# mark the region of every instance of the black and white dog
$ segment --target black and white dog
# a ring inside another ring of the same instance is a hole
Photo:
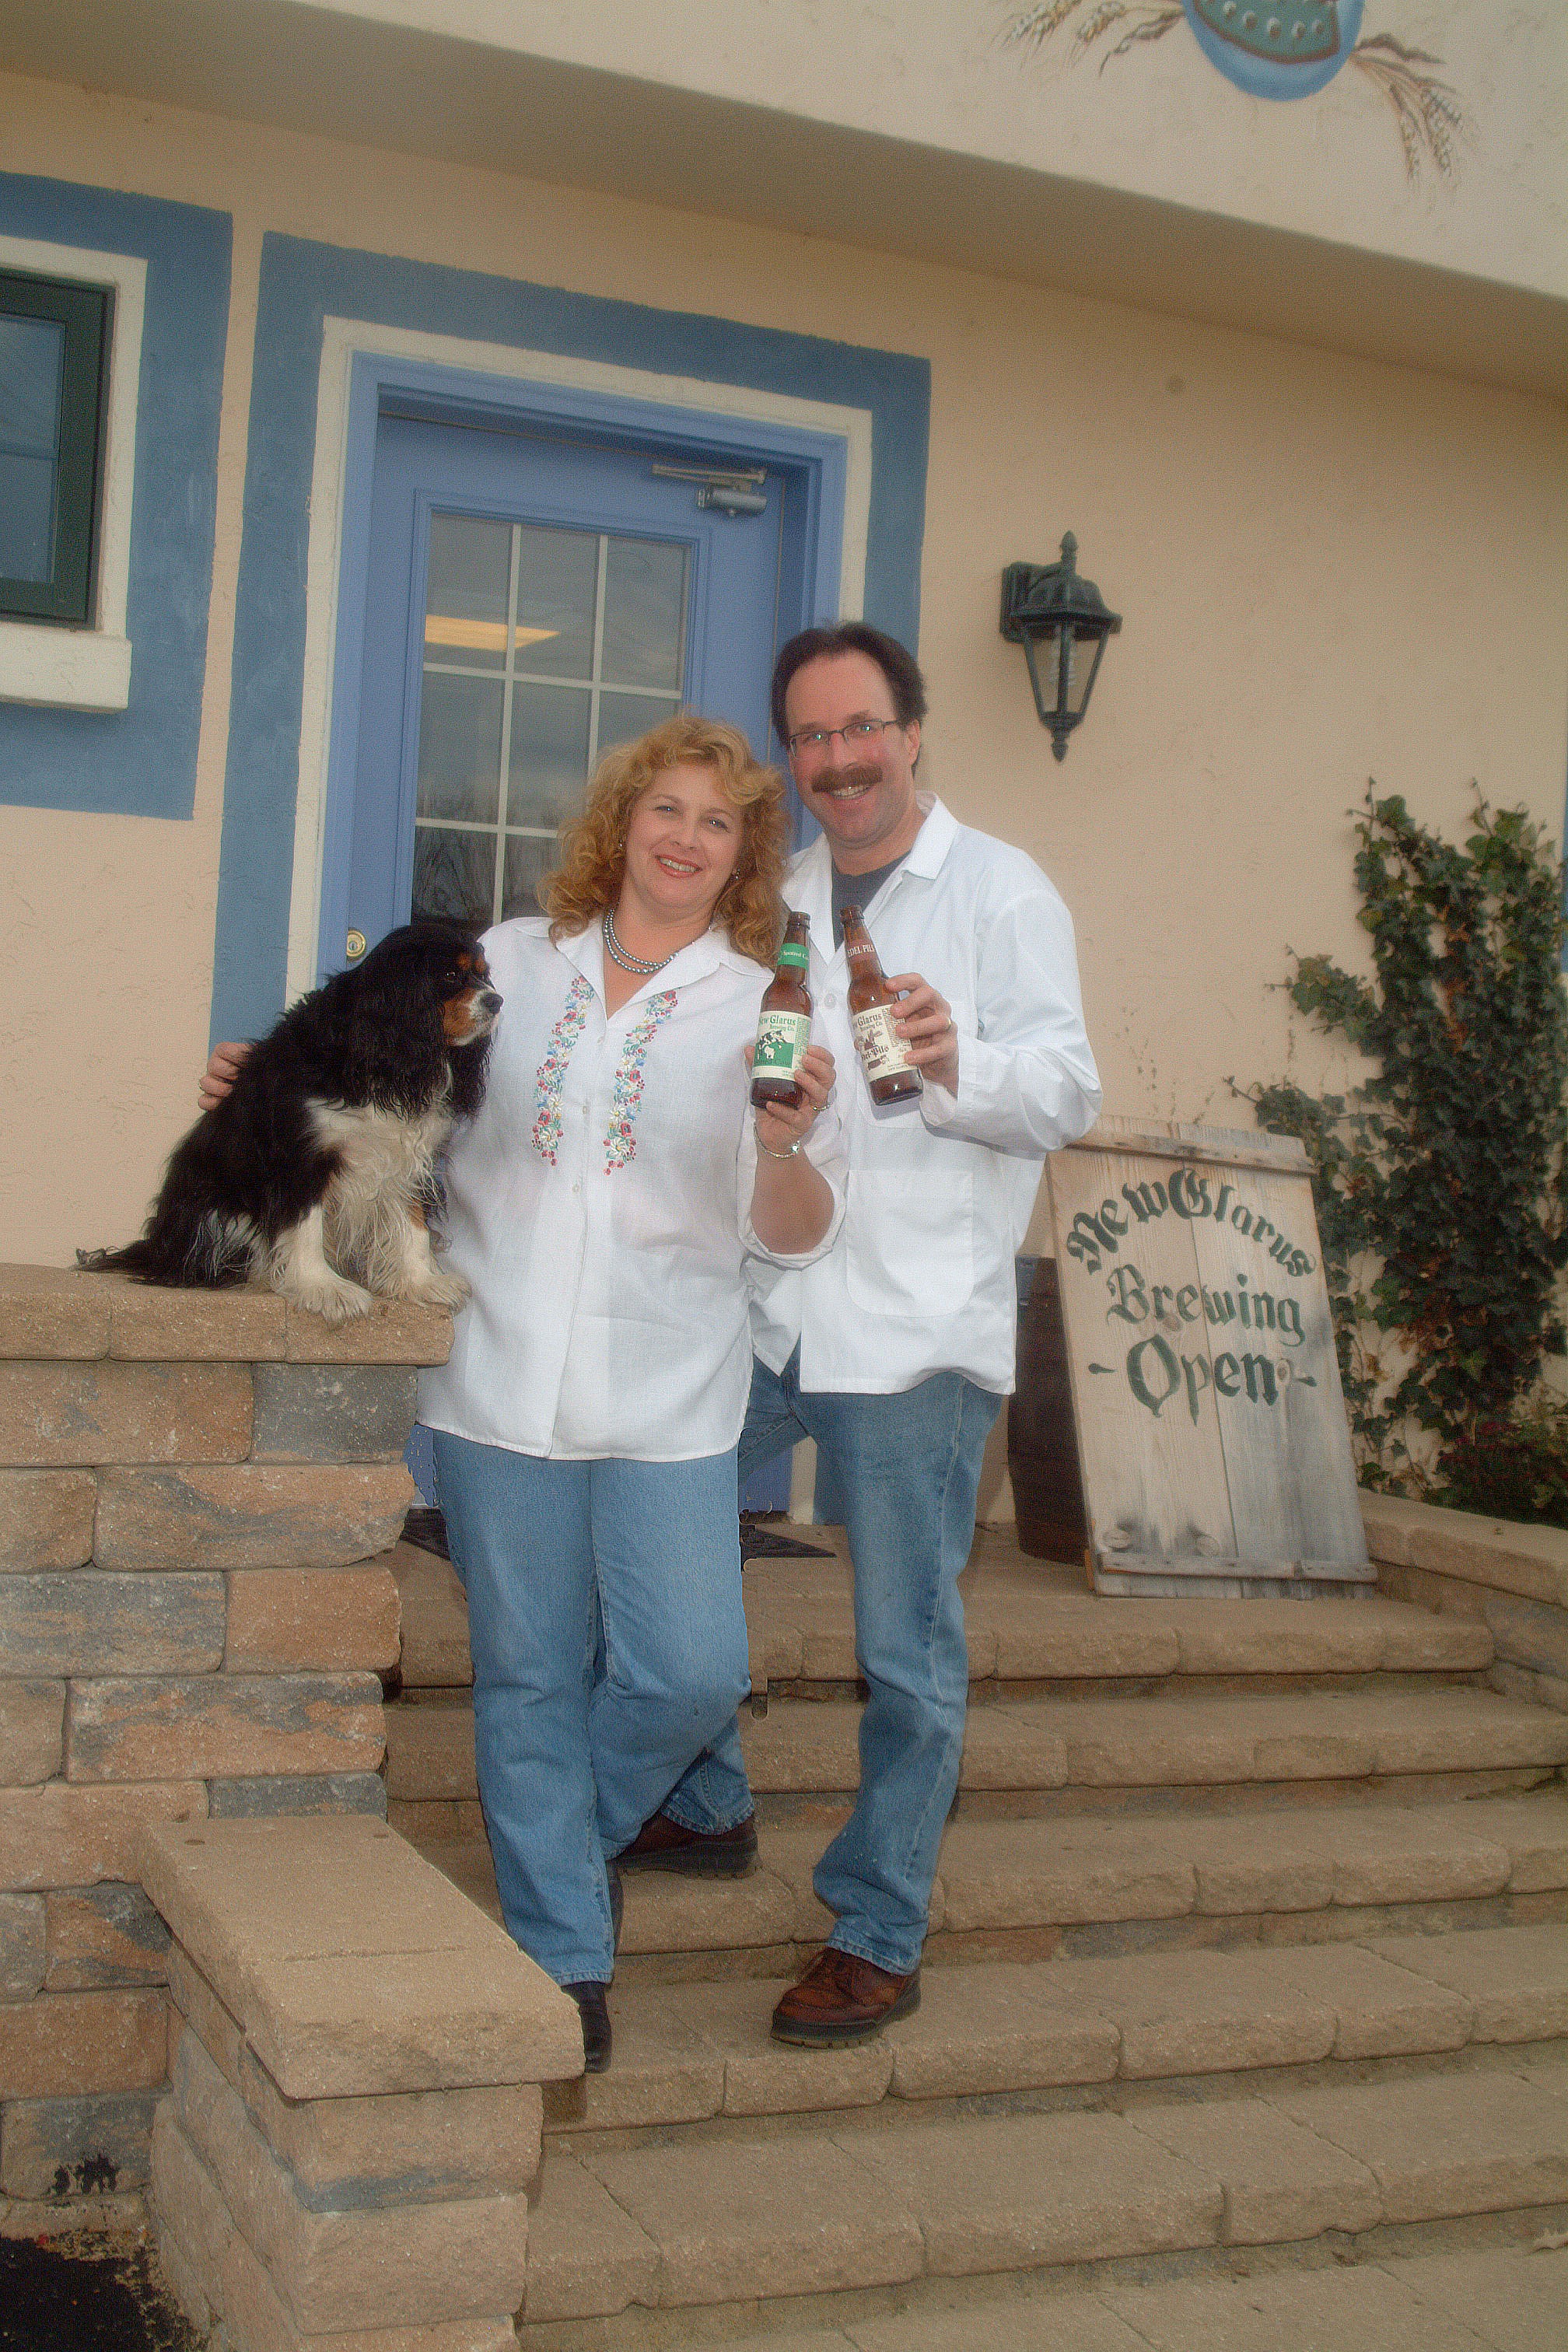
[[[386,935],[362,961],[300,999],[250,1051],[226,1098],[206,1112],[174,1151],[142,1237],[123,1248],[78,1254],[84,1268],[120,1268],[152,1285],[217,1288],[262,1279],[291,1303],[337,1323],[369,1311],[374,1296],[456,1307],[468,1296],[466,1283],[435,1265],[425,1213],[435,1193],[433,1165],[458,1119],[476,1112],[483,1097],[490,1034],[500,1008],[474,929],[456,920],[423,919]]]

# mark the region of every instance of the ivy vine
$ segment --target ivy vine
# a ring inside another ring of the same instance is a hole
[[[1536,1394],[1543,1358],[1564,1346],[1554,1293],[1568,1251],[1563,1196],[1568,1017],[1562,980],[1563,866],[1524,811],[1494,812],[1478,795],[1471,835],[1457,847],[1413,820],[1402,797],[1376,798],[1371,784],[1356,824],[1355,878],[1375,965],[1369,982],[1321,955],[1296,958],[1289,992],[1299,1011],[1360,1050],[1373,1070],[1354,1094],[1313,1096],[1290,1082],[1247,1090],[1261,1127],[1300,1138],[1310,1156],[1347,1406],[1363,1483],[1517,1517],[1557,1517],[1568,1507],[1568,1416]],[[1412,1429],[1427,1433],[1427,1444],[1413,1451]]]

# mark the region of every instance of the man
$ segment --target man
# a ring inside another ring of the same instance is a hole
[[[807,1435],[844,1511],[854,1571],[858,1658],[870,1694],[860,1727],[861,1786],[852,1815],[816,1868],[816,1892],[838,1916],[828,1946],[774,2010],[775,2037],[816,2047],[860,2041],[918,2005],[920,1962],[941,1835],[958,1782],[969,1676],[958,1576],[968,1559],[985,1439],[1014,1381],[1016,1317],[1014,1262],[1031,1213],[1044,1156],[1086,1131],[1100,1107],[1099,1079],[1083,1026],[1071,922],[1057,892],[1026,854],[963,825],[915,782],[926,691],[907,649],[863,623],[805,631],[784,646],[775,668],[772,709],[801,797],[825,835],[793,860],[784,897],[811,918],[812,991],[820,1034],[838,1060],[837,1107],[851,1169],[846,1225],[832,1254],[806,1270],[763,1269],[753,1314],[754,1380],[740,1458],[741,1476]],[[736,1734],[698,1764],[622,1858],[623,1866],[727,1874],[749,1867],[756,1835]],[[900,1003],[898,1026],[925,1082],[918,1102],[877,1108],[858,1067],[847,1012],[839,915],[858,904]]]

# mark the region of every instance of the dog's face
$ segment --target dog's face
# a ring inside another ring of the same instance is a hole
[[[489,1035],[501,1009],[502,999],[493,987],[482,950],[477,942],[456,950],[442,976],[443,1026],[448,1044],[457,1049]]]
[[[354,972],[356,1009],[374,1004],[393,1025],[417,1024],[422,1015],[437,1017],[446,1044],[454,1050],[471,1045],[489,1035],[501,1007],[501,998],[493,986],[479,938],[472,927],[453,919],[426,918],[388,933]]]

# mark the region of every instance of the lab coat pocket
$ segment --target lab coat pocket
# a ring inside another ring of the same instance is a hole
[[[973,1181],[970,1172],[927,1173],[851,1171],[844,1234],[847,1292],[854,1306],[880,1315],[933,1317],[960,1311],[969,1301],[974,1284]]]

